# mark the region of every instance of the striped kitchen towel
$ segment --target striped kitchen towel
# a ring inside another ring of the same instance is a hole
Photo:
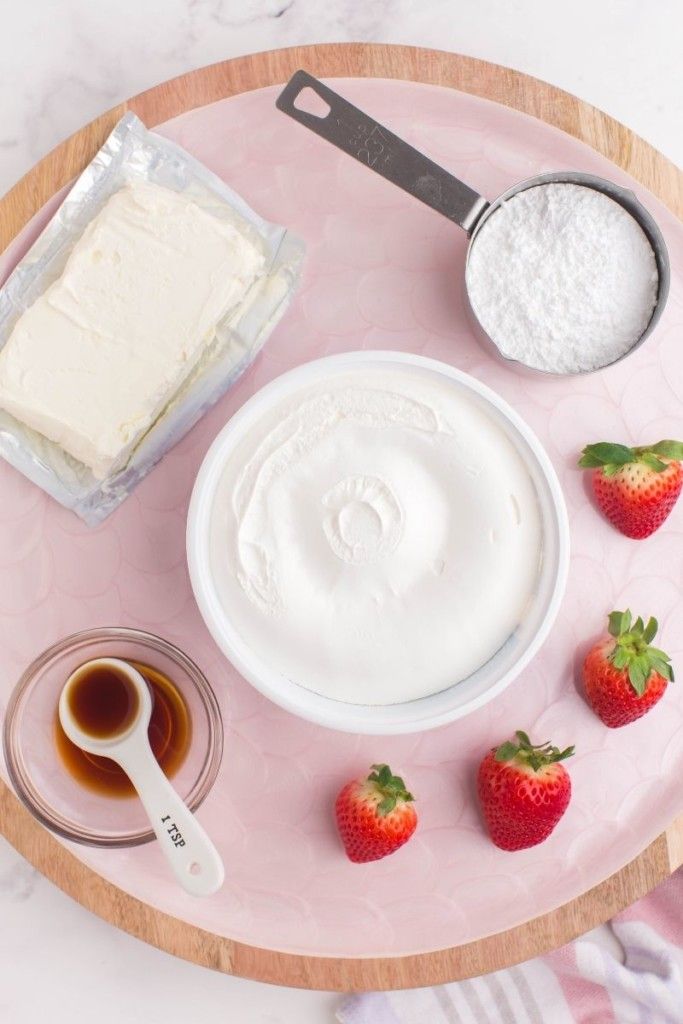
[[[606,926],[548,955],[511,968],[474,979],[433,988],[361,995],[348,998],[337,1013],[340,1024],[683,1024],[683,868],[654,891],[617,916]]]

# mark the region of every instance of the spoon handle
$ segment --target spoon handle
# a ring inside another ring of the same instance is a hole
[[[305,71],[299,70],[292,77],[276,100],[277,108],[371,169],[471,233],[482,214],[489,205],[485,198]],[[302,91],[311,89],[318,96],[318,105],[326,107],[323,114],[314,114],[295,104]]]
[[[162,850],[182,888],[195,897],[212,895],[222,886],[224,879],[224,867],[219,853],[198,821],[177,793],[159,766],[150,749],[136,745],[130,747],[117,759],[130,778],[143,804]]]

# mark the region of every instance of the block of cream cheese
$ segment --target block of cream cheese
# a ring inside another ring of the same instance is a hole
[[[214,216],[183,194],[155,184],[133,181],[112,195],[73,248],[62,274],[20,317],[0,355],[0,407],[57,444],[101,479],[124,460],[172,399],[215,336],[216,328],[241,301],[265,268],[265,256],[257,244],[229,220]]]

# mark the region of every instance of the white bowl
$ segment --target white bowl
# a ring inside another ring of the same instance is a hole
[[[364,351],[338,355],[307,363],[279,377],[256,393],[232,418],[216,438],[202,463],[193,491],[188,517],[187,546],[191,583],[202,617],[218,646],[238,670],[260,692],[285,709],[305,719],[342,731],[371,734],[400,734],[431,729],[463,717],[493,699],[515,679],[542,646],[556,617],[565,587],[569,560],[569,528],[565,504],[557,476],[542,445],[524,421],[494,391],[449,365],[431,359],[404,353]],[[543,554],[536,592],[524,619],[498,652],[472,675],[435,694],[399,704],[365,706],[338,701],[306,689],[264,663],[260,655],[243,640],[224,611],[214,585],[210,559],[210,523],[216,491],[227,459],[265,412],[293,394],[332,374],[374,367],[391,367],[411,365],[447,378],[486,406],[488,412],[499,422],[525,462],[537,492],[543,533]]]

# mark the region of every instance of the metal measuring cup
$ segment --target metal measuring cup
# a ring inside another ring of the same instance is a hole
[[[669,258],[662,234],[653,218],[631,191],[599,177],[584,172],[564,171],[540,174],[514,185],[491,202],[305,71],[299,70],[292,77],[276,100],[277,108],[400,188],[455,223],[467,233],[469,240],[465,264],[465,272],[479,232],[488,219],[508,200],[518,193],[537,186],[553,183],[569,183],[591,188],[606,195],[625,209],[641,227],[653,250],[658,274],[658,290],[655,306],[646,328],[629,350],[598,369],[611,365],[629,355],[645,341],[661,317],[668,295],[670,280]],[[311,89],[323,102],[326,112],[318,115],[296,106],[295,102],[304,89]],[[470,309],[483,334],[501,357],[512,364],[521,362],[502,354],[495,340],[487,333],[470,301]],[[553,372],[534,367],[527,367],[541,373]],[[579,369],[578,373],[593,372]]]

